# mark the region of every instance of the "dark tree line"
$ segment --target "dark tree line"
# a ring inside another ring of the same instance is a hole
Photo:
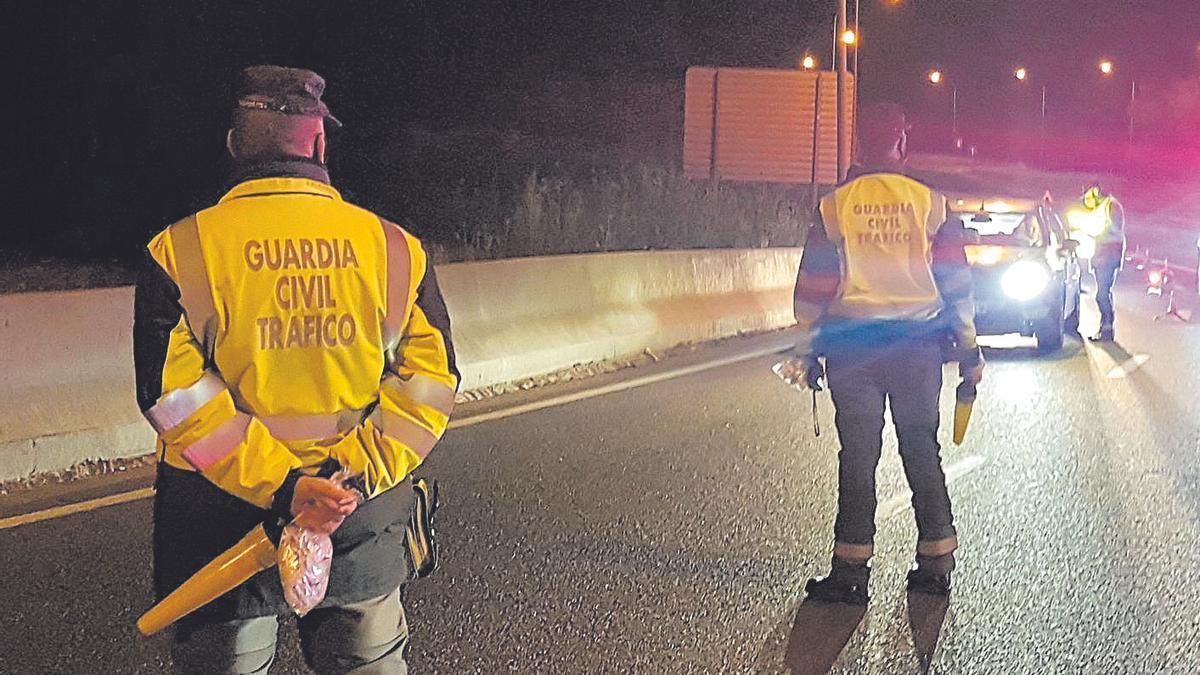
[[[249,64],[267,62],[312,68],[329,79],[327,98],[348,127],[332,140],[332,166],[339,184],[367,204],[402,219],[418,188],[403,181],[415,171],[405,164],[406,134],[472,129],[544,131],[545,125],[520,118],[540,112],[521,107],[525,90],[544,96],[546,82],[563,78],[679,81],[689,63],[726,60],[767,64],[790,59],[804,18],[792,3],[769,0],[747,14],[742,3],[711,3],[707,10],[676,0],[661,3],[529,0],[522,2],[477,2],[470,0],[371,2],[159,0],[21,2],[6,29],[16,120],[8,135],[4,184],[10,207],[0,245],[81,257],[130,259],[148,234],[219,195],[227,168],[222,148],[236,71]],[[474,166],[460,166],[463,181],[483,180]],[[762,14],[782,11],[789,21],[762,22]],[[555,137],[579,136],[571,129],[553,129]],[[713,24],[725,31],[724,40],[712,40]]]
[[[338,0],[170,0],[55,1],[15,0],[7,10],[0,47],[5,53],[9,121],[4,138],[3,193],[7,201],[0,246],[82,257],[131,259],[148,234],[219,195],[226,171],[223,146],[235,73],[246,65],[267,62],[312,68],[329,79],[328,100],[348,127],[332,139],[332,165],[338,185],[365,205],[404,221],[434,240],[463,227],[487,230],[488,222],[464,223],[452,200],[466,192],[509,203],[476,212],[481,220],[509,214],[528,175],[601,173],[628,160],[677,166],[682,75],[689,65],[793,66],[808,46],[827,64],[832,1],[824,0]],[[1166,0],[1070,2],[921,0],[894,12],[875,0],[864,0],[863,98],[889,98],[907,103],[927,130],[947,122],[945,99],[921,84],[927,66],[941,65],[963,85],[963,128],[1029,124],[1027,101],[1014,92],[1005,71],[1016,58],[1054,79],[1054,111],[1063,130],[1085,126],[1089,113],[1110,122],[1122,113],[1120,101],[1102,111],[1086,73],[1097,45],[1117,44],[1124,31],[1145,48],[1113,48],[1124,75],[1136,69],[1161,76],[1165,44],[1191,46],[1200,16]],[[1149,39],[1163,30],[1179,33],[1175,38]]]

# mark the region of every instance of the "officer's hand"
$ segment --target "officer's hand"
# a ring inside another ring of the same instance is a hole
[[[825,372],[819,360],[814,356],[792,358],[776,365],[774,371],[788,384],[795,387],[802,387],[816,391],[822,391]]]
[[[964,383],[968,383],[972,386],[976,386],[982,381],[985,364],[981,349],[975,348],[976,349],[960,359],[959,364],[959,373],[961,378]]]
[[[296,483],[291,506],[291,512],[300,527],[316,532],[330,534],[337,529],[346,518],[354,512],[358,504],[357,495],[351,490],[346,489],[327,479],[306,476],[299,479]]]

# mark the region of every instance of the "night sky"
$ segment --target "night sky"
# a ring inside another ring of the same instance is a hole
[[[212,199],[227,168],[222,157],[233,76],[243,66],[263,61],[312,68],[328,78],[327,100],[348,128],[332,141],[335,176],[369,205],[404,211],[406,201],[387,201],[405,146],[394,140],[405,133],[487,128],[556,137],[580,137],[595,145],[620,144],[654,148],[656,162],[677,164],[678,128],[672,125],[683,105],[677,92],[658,102],[662,124],[612,111],[595,112],[597,92],[634,83],[676,92],[689,65],[793,67],[807,48],[828,65],[834,6],[833,0],[692,0],[532,0],[522,1],[400,0],[369,2],[143,0],[100,2],[28,0],[6,20],[9,102],[21,118],[10,134],[4,183],[18,217],[9,219],[0,246],[71,245],[81,231],[101,226],[114,234],[108,254],[124,256],[131,242]],[[1137,78],[1145,105],[1195,88],[1200,37],[1200,3],[1195,0],[903,0],[862,0],[864,40],[861,55],[863,100],[899,100],[913,112],[915,140],[930,142],[949,121],[948,93],[925,85],[924,74],[938,66],[960,87],[963,133],[986,144],[1007,133],[1027,131],[1043,84],[1048,88],[1050,133],[1114,137],[1125,124],[1130,79]],[[1102,81],[1095,67],[1102,54],[1117,62],[1117,76]],[[1032,80],[1022,87],[1010,76],[1016,64],[1029,67]],[[1161,143],[1166,125],[1154,124]]]

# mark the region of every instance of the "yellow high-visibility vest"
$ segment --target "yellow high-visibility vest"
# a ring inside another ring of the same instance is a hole
[[[918,182],[899,174],[879,173],[866,175],[849,182],[824,197],[819,206],[827,238],[841,250],[842,270],[839,291],[827,311],[830,316],[857,319],[903,320],[930,320],[941,312],[942,302],[933,274],[932,241],[948,215],[946,198]]]
[[[447,337],[429,323],[417,302],[418,288],[427,273],[428,261],[418,239],[370,212],[347,203],[332,186],[302,178],[267,178],[242,182],[214,205],[162,231],[148,246],[153,258],[179,287],[184,315],[172,333],[162,374],[162,397],[146,414],[160,435],[162,461],[178,468],[199,471],[223,489],[264,508],[290,470],[314,468],[330,458],[365,475],[372,496],[398,483],[422,461],[446,429],[458,382],[447,356]]]

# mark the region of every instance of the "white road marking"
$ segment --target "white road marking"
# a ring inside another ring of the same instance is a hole
[[[1139,369],[1151,359],[1149,354],[1141,353],[1132,355],[1119,364],[1108,351],[1100,347],[1088,344],[1086,352],[1098,371],[1105,374],[1105,379],[1123,379]]]
[[[554,407],[613,393],[620,392],[751,360],[778,353],[787,347],[781,342],[776,345],[665,372],[636,378],[574,393],[549,398],[503,409],[450,420],[449,429],[461,428]],[[154,493],[152,488],[141,489],[0,519],[0,530],[68,516],[151,497]]]
[[[550,398],[491,412],[451,420],[449,429],[460,428],[563,405],[591,398],[632,389],[758,358],[778,353],[787,346],[780,345],[742,353],[735,356],[710,361],[662,373],[632,379],[574,393]]]
[[[905,488],[903,491],[880,503],[877,509],[877,519],[884,520],[894,517],[911,509],[912,492]],[[946,481],[947,485],[951,484],[984,464],[986,459],[979,455],[969,455],[945,467]]]
[[[12,528],[19,526],[58,518],[151,497],[154,493],[153,488],[144,488],[136,490],[51,508],[43,510],[0,519],[0,530]]]

